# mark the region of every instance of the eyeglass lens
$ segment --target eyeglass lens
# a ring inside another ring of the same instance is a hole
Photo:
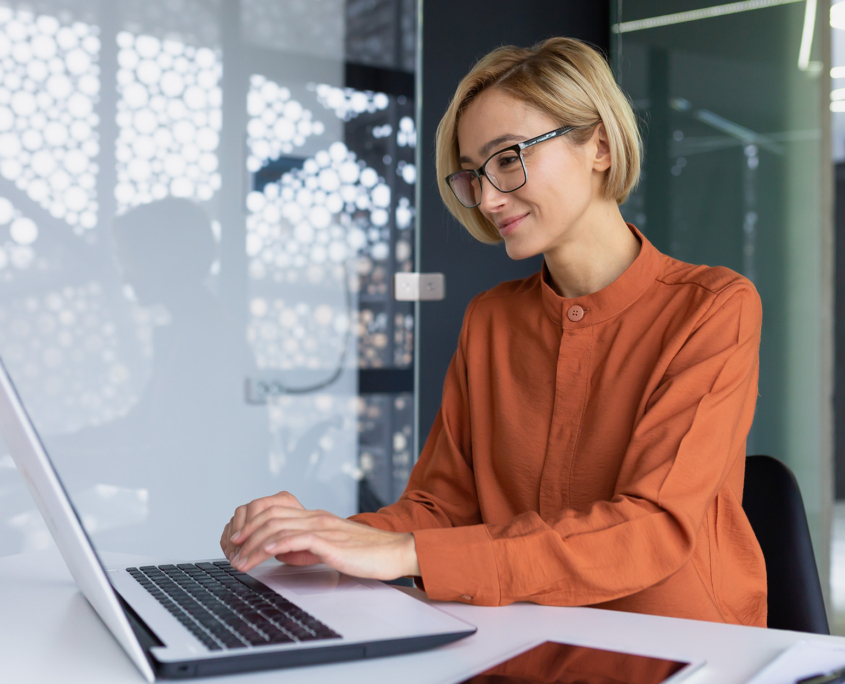
[[[489,159],[485,166],[484,174],[494,187],[502,192],[510,192],[519,188],[526,182],[525,171],[518,153],[513,150],[505,150]],[[449,180],[456,196],[463,205],[467,207],[479,206],[481,199],[481,182],[479,177],[470,171],[455,174]]]

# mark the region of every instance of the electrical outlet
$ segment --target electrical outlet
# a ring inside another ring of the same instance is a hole
[[[247,403],[252,404],[265,404],[269,398],[280,396],[286,394],[286,388],[280,381],[264,378],[247,378],[245,382],[245,398]]]

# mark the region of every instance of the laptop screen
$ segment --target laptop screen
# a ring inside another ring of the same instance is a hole
[[[680,681],[681,671],[687,668],[692,671],[691,663],[547,641],[466,680],[460,684],[661,684],[671,681]]]

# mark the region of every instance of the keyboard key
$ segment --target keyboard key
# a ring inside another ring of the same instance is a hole
[[[272,633],[268,635],[268,642],[273,644],[288,643],[292,643],[296,640],[294,639],[283,632],[279,630],[278,632]]]

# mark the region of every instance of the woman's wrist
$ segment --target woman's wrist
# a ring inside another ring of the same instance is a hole
[[[405,549],[403,566],[406,570],[402,575],[416,577],[421,575],[415,544],[415,539],[413,533],[406,533],[407,539],[403,548]]]

